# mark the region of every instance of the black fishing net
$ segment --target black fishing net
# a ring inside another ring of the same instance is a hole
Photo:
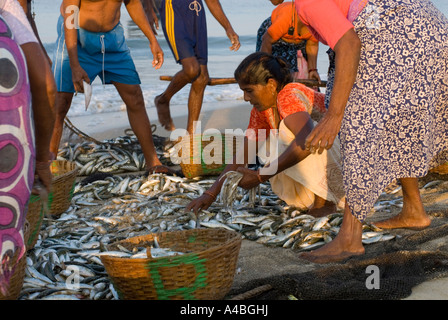
[[[412,292],[412,288],[425,281],[448,276],[448,207],[443,200],[448,189],[446,182],[438,184],[437,194],[426,192],[422,194],[425,208],[432,221],[430,227],[420,231],[400,229],[392,231],[397,237],[393,240],[365,245],[366,253],[361,256],[353,257],[339,263],[325,264],[312,264],[312,268],[304,268],[304,272],[275,275],[249,281],[229,292],[229,299],[275,300],[296,299],[318,300],[345,299],[381,299],[385,300],[402,299],[408,297]],[[436,179],[447,180],[446,176],[432,175],[422,179],[421,184],[426,184],[430,181]],[[304,266],[310,263],[303,260]]]
[[[366,254],[339,263],[327,264],[313,264],[303,260],[297,263],[304,265],[296,268],[304,272],[292,272],[282,266],[282,257],[275,257],[279,266],[276,272],[265,272],[276,268],[259,268],[263,270],[253,277],[236,286],[228,293],[227,298],[264,300],[303,299],[320,299],[324,300],[335,299],[401,299],[410,295],[413,287],[425,281],[442,277],[448,277],[448,174],[430,174],[420,180],[423,203],[432,220],[431,226],[422,231],[402,230],[391,231],[396,237],[392,240],[365,245]],[[171,146],[166,138],[154,135],[154,143],[163,163],[170,164],[166,152]],[[81,180],[82,185],[107,178],[112,174],[96,172]],[[399,193],[393,193],[398,185],[390,185],[382,200],[389,200],[399,198]],[[132,141],[125,140],[119,147],[124,148],[129,147],[129,153],[136,151],[139,145]],[[399,207],[389,212],[379,212],[379,216],[386,218],[394,215],[401,211]],[[299,255],[296,250],[277,248],[281,250],[287,250]],[[390,209],[394,205],[387,204],[384,209]],[[262,251],[253,254],[261,255],[268,251]],[[258,163],[250,167],[256,169]],[[374,218],[379,217],[376,212]],[[428,187],[433,182],[434,186]]]

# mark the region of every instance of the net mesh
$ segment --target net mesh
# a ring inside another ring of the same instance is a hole
[[[425,281],[448,276],[448,206],[446,201],[448,188],[448,179],[446,175],[431,174],[420,180],[422,198],[425,208],[432,221],[430,227],[420,231],[397,229],[392,231],[397,237],[392,241],[381,242],[370,244],[365,246],[366,253],[361,256],[353,257],[342,262],[329,264],[315,264],[312,270],[305,268],[303,272],[280,274],[249,281],[231,291],[229,295],[234,297],[238,296],[242,299],[271,300],[296,299],[318,300],[345,299],[379,299],[390,300],[407,298],[412,292],[412,288]],[[393,212],[387,212],[379,213],[383,218],[393,216],[402,209],[398,208]],[[249,291],[256,292],[256,288],[265,288],[260,292],[249,297],[244,297],[244,293]],[[388,198],[402,196],[398,193],[393,195],[383,195]],[[374,266],[375,272],[370,270],[368,266]],[[438,181],[428,188],[431,181]]]

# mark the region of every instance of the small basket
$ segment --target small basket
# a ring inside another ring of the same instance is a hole
[[[223,299],[232,286],[239,252],[241,245],[241,234],[223,229],[192,229],[182,231],[166,232],[135,237],[109,245],[109,250],[117,250],[118,244],[128,249],[139,247],[150,247],[154,242],[155,237],[161,248],[169,248],[174,251],[186,253],[182,255],[154,258],[124,258],[102,255],[101,259],[110,278],[121,299],[132,300],[216,300]]]
[[[28,208],[24,228],[24,237],[26,248],[27,250],[31,250],[35,245],[37,241],[44,215],[43,202],[39,196],[35,195],[31,195],[28,204]]]
[[[69,208],[73,193],[75,185],[75,181],[77,176],[78,171],[77,167],[75,163],[64,160],[56,160],[52,162],[50,168],[53,175],[52,185],[48,200],[49,212],[50,215],[59,215],[64,212]]]
[[[243,141],[244,135],[224,134],[220,134],[198,134],[183,137],[181,141],[176,145],[177,155],[180,159],[180,167],[185,177],[192,178],[199,176],[207,176],[218,175],[223,171],[227,164],[232,163],[234,155]],[[184,150],[187,150],[186,154],[182,154]]]
[[[448,174],[448,162],[445,163],[434,168],[430,170],[429,171],[433,173],[442,174]]]
[[[17,300],[19,297],[23,286],[25,275],[26,261],[26,257],[24,254],[13,270],[13,273],[11,277],[9,282],[9,286],[5,295],[0,291],[0,300]]]

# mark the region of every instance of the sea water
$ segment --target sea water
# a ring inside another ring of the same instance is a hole
[[[256,33],[261,24],[270,14],[275,7],[267,0],[221,0],[221,4],[235,31],[240,36],[241,48],[235,52],[229,50],[230,42],[221,26],[214,18],[204,3],[204,9],[206,13],[208,30],[209,58],[208,68],[210,77],[233,77],[233,73],[237,66],[246,56],[255,51],[256,43]],[[158,71],[151,67],[152,57],[148,40],[141,35],[129,32],[126,33],[127,42],[142,82],[142,89],[147,108],[154,108],[154,98],[165,90],[169,82],[160,80],[160,76],[165,75],[171,76],[180,70],[180,65],[176,63],[163,35],[163,31],[159,28],[157,38],[164,52],[164,64]],[[83,94],[75,95],[68,117],[95,113],[125,111],[125,106],[113,85],[103,85],[98,77],[92,84],[92,97],[89,109],[85,111]],[[56,28],[61,0],[35,0],[33,6],[36,23],[41,39],[50,57],[53,58],[57,34]],[[209,103],[224,101],[243,101],[243,95],[237,84],[225,84],[227,85],[208,86],[205,91],[204,102]],[[327,46],[319,44],[318,69],[322,80],[326,80],[326,74],[328,67]],[[172,105],[187,105],[190,84],[188,85],[175,95],[171,101]],[[434,4],[448,17],[448,0],[433,0]],[[131,20],[123,5],[121,21],[127,32]]]

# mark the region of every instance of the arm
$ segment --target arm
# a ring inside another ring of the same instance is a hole
[[[265,181],[294,165],[306,158],[311,153],[305,149],[305,140],[308,135],[313,129],[313,123],[309,115],[306,111],[292,113],[284,119],[284,123],[287,127],[295,136],[295,138],[284,152],[274,161],[262,168],[258,172],[260,179],[255,175],[245,175],[239,185],[247,190],[255,187],[260,183]],[[247,174],[252,170],[242,168],[237,171]]]
[[[265,52],[271,54],[272,52],[272,45],[276,42],[268,32],[265,32],[263,36],[262,37],[262,42],[260,50],[261,52]]]
[[[83,92],[83,80],[90,84],[90,80],[85,70],[81,66],[78,59],[77,44],[78,39],[77,33],[77,29],[73,27],[66,27],[71,24],[64,23],[64,28],[67,51],[69,57],[69,61],[72,72],[72,78],[74,86],[76,92]],[[63,0],[62,7],[63,16],[65,23],[68,19],[75,18],[74,24],[78,23],[77,22],[78,16],[71,11],[67,7],[71,6],[75,6],[80,9],[81,0]]]
[[[311,39],[307,40],[305,49],[307,54],[307,57],[308,69],[314,71],[309,72],[309,76],[308,74],[309,79],[314,79],[318,81],[320,84],[321,80],[320,77],[317,71],[317,61],[319,45],[318,41],[315,41]]]
[[[149,41],[150,43],[150,48],[153,55],[153,60],[152,64],[155,69],[159,69],[162,65],[164,60],[163,52],[155,36],[149,23],[140,0],[126,0],[125,3],[126,8],[131,18],[142,31]]]
[[[339,131],[343,118],[346,105],[352,88],[356,79],[360,56],[361,44],[359,38],[354,30],[350,28],[335,45],[334,50],[336,55],[335,60],[335,79],[328,111],[306,139],[306,148],[312,152],[317,149],[321,154],[324,148],[330,149]]]
[[[243,145],[234,157],[232,164],[228,164],[212,186],[207,190],[207,193],[202,194],[202,195],[188,204],[186,208],[188,212],[192,210],[197,214],[201,210],[205,210],[215,201],[221,190],[224,180],[225,179],[221,179],[226,172],[232,171],[236,171],[240,168],[245,167],[249,163],[251,159],[254,159],[255,155],[248,155],[249,145],[248,137],[244,137]],[[243,151],[244,158],[239,157]],[[209,195],[212,194],[213,196]]]
[[[240,47],[239,36],[235,32],[224,12],[220,3],[219,0],[205,0],[207,6],[212,14],[225,30],[228,37],[232,44],[229,50],[237,51]]]
[[[31,14],[30,9],[30,3],[26,0],[18,0],[18,1],[22,7],[32,28],[37,39],[41,47],[45,54],[48,61],[49,61],[51,67],[52,62],[47,53],[43,45],[38,32],[34,19]]]
[[[157,9],[155,5],[153,0],[141,0],[142,5],[146,14],[147,18],[152,30],[155,35],[158,35],[156,30],[158,30],[159,26],[157,14]]]

